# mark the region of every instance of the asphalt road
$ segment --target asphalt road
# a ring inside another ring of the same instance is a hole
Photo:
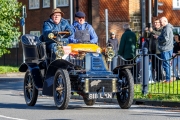
[[[180,108],[160,107],[149,106],[139,105],[134,105],[129,109],[120,109],[118,105],[114,103],[98,102],[93,106],[92,107],[86,106],[82,100],[78,100],[72,99],[71,100],[67,109],[65,110],[58,110],[54,104],[53,98],[44,96],[39,96],[36,104],[34,107],[30,107],[25,104],[25,102],[23,94],[23,80],[18,78],[17,79],[13,78],[8,78],[4,79],[0,78],[0,120],[180,120]]]

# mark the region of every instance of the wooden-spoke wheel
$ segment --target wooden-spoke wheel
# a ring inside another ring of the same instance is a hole
[[[30,106],[34,106],[36,103],[38,95],[38,91],[35,87],[35,86],[32,75],[31,75],[30,71],[27,71],[25,75],[24,82],[24,97],[27,105]]]
[[[71,93],[71,89],[69,75],[67,71],[68,70],[58,69],[55,74],[54,82],[53,87],[53,93],[55,105],[57,106],[57,108],[62,110],[67,108],[68,106],[69,101]]]

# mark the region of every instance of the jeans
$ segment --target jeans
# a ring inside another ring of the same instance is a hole
[[[154,80],[152,78],[152,68],[151,70],[152,66],[152,64],[153,63],[149,62],[149,81],[150,81]]]
[[[173,71],[175,75],[175,77],[178,77],[178,72],[179,70],[180,72],[180,56],[176,56],[178,57],[174,58],[172,63],[173,67]],[[176,70],[176,68],[177,68],[177,69]],[[178,71],[177,71],[177,70],[178,70]]]
[[[48,51],[52,57],[51,61],[52,59],[52,61],[56,59],[56,54],[55,53],[57,50],[57,44],[56,43],[52,43],[48,45],[47,48]]]
[[[168,51],[162,52],[161,53],[161,57],[164,61],[163,62],[163,67],[165,71],[166,75],[165,78],[166,76],[166,81],[170,81],[171,76],[170,65],[170,60],[169,60],[172,56],[173,50]]]

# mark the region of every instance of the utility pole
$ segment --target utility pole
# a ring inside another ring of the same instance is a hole
[[[53,9],[55,9],[57,5],[56,4],[56,0],[53,0]]]
[[[26,10],[26,6],[23,6],[22,9],[22,18],[20,19],[20,23],[23,29],[23,36],[25,33],[25,19],[27,16]],[[23,62],[25,62],[24,52],[23,55]]]
[[[141,9],[142,23],[142,29],[141,27],[142,33],[141,32],[142,36],[144,36],[144,32],[146,25],[146,0],[141,0]]]
[[[70,24],[74,23],[73,22],[73,2],[74,4],[73,0],[70,0]]]
[[[105,9],[105,19],[106,31],[106,44],[108,41],[108,9]]]
[[[152,0],[149,0],[148,3],[149,4],[148,11],[148,28],[151,28],[152,26]]]

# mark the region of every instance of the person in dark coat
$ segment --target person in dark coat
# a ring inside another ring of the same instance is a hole
[[[124,58],[124,59],[129,60],[133,59],[136,55],[136,44],[137,38],[134,32],[131,31],[130,26],[129,24],[124,24],[123,28],[124,28],[125,31],[122,36],[120,41],[119,50],[118,54]]]
[[[160,35],[162,30],[162,28],[160,24],[160,20],[158,19],[156,19],[153,24],[153,29],[152,27],[148,29],[146,26],[145,33],[145,37],[147,37],[147,40],[149,44],[147,50],[148,48],[149,54],[155,54],[151,56],[153,57],[151,59],[150,57],[152,64],[153,80],[156,81],[158,81],[159,82],[164,80],[165,78],[164,74],[163,76],[162,61],[158,59],[161,58],[161,54],[158,48],[158,41],[155,37],[154,39],[154,35]],[[156,55],[159,57],[154,56]]]
[[[114,53],[115,51],[115,57],[118,53],[118,39],[117,41],[116,36],[114,32],[113,33],[112,31],[111,36],[108,40],[108,44],[109,42],[113,47]]]
[[[175,73],[176,80],[179,80],[180,79],[178,73],[180,70],[180,55],[178,55],[173,59],[172,63],[173,69],[174,75]],[[180,54],[180,38],[179,34],[175,34],[174,37],[175,42],[174,45],[173,52],[173,56],[177,55],[175,54]]]

